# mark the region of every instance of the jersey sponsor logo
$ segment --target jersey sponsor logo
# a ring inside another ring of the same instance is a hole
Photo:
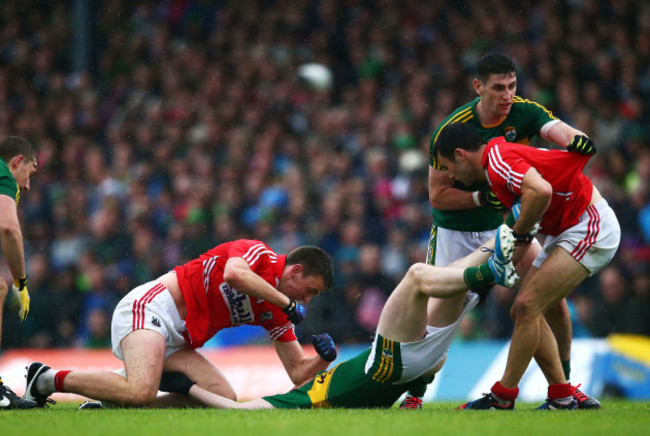
[[[273,313],[270,311],[266,312],[265,312],[260,315],[260,320],[263,322],[273,319]]]
[[[504,130],[504,135],[507,140],[511,142],[515,140],[517,134],[516,131],[515,127],[505,127]]]
[[[254,316],[251,303],[249,296],[238,291],[232,288],[225,282],[224,282],[218,287],[228,308],[230,313],[231,325],[236,326],[254,321]]]

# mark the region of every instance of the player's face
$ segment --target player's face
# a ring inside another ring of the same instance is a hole
[[[30,179],[33,174],[37,171],[37,163],[35,159],[30,161],[21,156],[20,157],[14,159],[22,158],[13,169],[12,173],[17,183],[21,190],[29,191],[30,187]]]
[[[301,265],[294,265],[291,270],[284,274],[280,281],[278,289],[288,297],[295,300],[306,304],[314,297],[320,294],[325,288],[325,283],[323,277],[316,275],[304,275]],[[295,267],[300,267],[295,269]]]
[[[448,174],[454,181],[458,181],[466,186],[470,186],[477,181],[477,176],[476,172],[468,160],[466,154],[457,149],[455,156],[455,160],[448,159],[439,155],[438,159],[440,163],[446,170]]]
[[[479,81],[476,87],[476,91],[481,97],[482,104],[485,110],[492,116],[502,118],[508,115],[512,106],[516,90],[517,81],[516,74],[514,72],[507,74],[492,74],[485,83]]]

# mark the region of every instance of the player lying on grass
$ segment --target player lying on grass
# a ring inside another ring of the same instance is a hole
[[[306,357],[295,335],[294,326],[304,318],[306,310],[303,305],[332,285],[333,275],[331,258],[320,247],[304,246],[293,249],[288,255],[279,255],[261,241],[241,239],[220,244],[197,258],[129,292],[115,308],[111,325],[111,335],[114,355],[124,362],[124,377],[110,371],[55,370],[40,362],[33,362],[27,370],[25,397],[45,406],[49,395],[55,392],[67,392],[126,406],[159,406],[158,388],[162,371],[183,371],[207,390],[236,400],[235,391],[223,373],[200,352],[199,348],[222,329],[247,324],[261,326],[268,331],[276,352],[293,383],[300,385],[327,368],[336,357],[334,342],[326,333],[313,337],[312,341],[319,356]]]
[[[211,393],[197,385],[182,373],[164,373],[161,382],[161,390],[188,395],[208,407],[251,409],[336,407],[362,408],[375,407],[390,407],[411,385],[424,379],[430,382],[435,374],[442,366],[456,330],[464,315],[479,302],[479,296],[467,289],[489,288],[494,283],[511,287],[517,278],[511,258],[514,250],[514,238],[509,227],[503,225],[497,230],[496,239],[492,238],[471,254],[447,267],[437,267],[421,263],[411,266],[403,279],[394,290],[383,308],[374,342],[369,349],[327,371],[317,374],[315,378],[302,386],[287,393],[265,397],[242,403]],[[455,322],[445,327],[435,328],[427,326],[427,302],[430,297],[449,298],[466,292],[465,308]]]

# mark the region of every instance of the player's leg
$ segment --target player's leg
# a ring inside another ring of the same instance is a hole
[[[569,379],[569,372],[571,352],[572,330],[571,318],[566,299],[562,300],[549,308],[545,314],[545,318],[555,337],[563,367],[565,378]],[[516,265],[517,271],[520,277],[525,277],[528,272],[532,267],[532,263],[542,249],[539,244],[534,243],[529,245],[523,250],[515,250],[515,255],[513,261]]]
[[[481,242],[490,241],[485,248],[493,248],[493,237],[497,231],[477,232],[465,232],[455,231],[439,228],[434,223],[432,227],[427,256],[427,264],[439,266],[454,266],[464,268],[483,263],[489,255],[489,251],[480,251],[474,254],[477,247],[481,246]],[[456,322],[465,308],[466,301],[465,292],[453,297],[445,298],[428,298],[427,309],[427,322],[428,326],[444,328]],[[415,383],[410,387],[405,398],[400,405],[400,409],[420,409],[422,405],[422,398],[426,392],[427,384],[421,380],[419,384]]]
[[[563,365],[564,377],[568,380],[570,376],[570,363],[571,353],[572,331],[572,326],[571,317],[566,298],[564,298],[547,310],[545,314],[545,319],[549,326],[557,342],[560,359]]]
[[[65,392],[74,393],[98,400],[124,406],[144,406],[152,402],[156,397],[163,365],[165,349],[165,339],[161,334],[155,331],[144,329],[139,329],[130,333],[121,341],[121,345],[124,361],[126,377],[110,371],[61,371],[52,369],[38,362],[33,363],[28,369],[26,397],[32,396],[42,406],[48,396],[55,392]]]
[[[387,301],[382,312],[377,330],[379,334],[392,340],[402,342],[411,342],[423,338],[427,323],[427,304],[429,297],[449,298],[464,294],[466,290],[474,285],[485,286],[497,280],[503,280],[508,273],[514,274],[514,268],[510,262],[514,247],[514,241],[511,230],[504,225],[499,228],[496,241],[492,239],[469,255],[453,264],[459,266],[437,267],[420,263],[412,265]]]
[[[506,368],[503,378],[493,386],[490,392],[479,399],[463,404],[459,409],[491,409],[510,410],[514,409],[514,401],[518,395],[518,385],[533,356],[538,359],[550,383],[557,382],[549,388],[549,395],[564,399],[571,396],[571,387],[566,383],[559,360],[557,345],[543,314],[548,308],[562,299],[589,274],[588,270],[574,259],[567,251],[557,247],[538,269],[532,268],[524,279],[513,307],[513,316],[515,325],[510,347]]]
[[[166,372],[170,371],[183,373],[190,379],[195,382],[197,386],[206,391],[234,401],[237,399],[235,390],[222,372],[200,352],[189,348],[185,348],[174,353],[165,361],[163,369]],[[169,396],[159,396],[152,404],[153,407],[164,407],[195,406],[201,404],[184,395],[173,395]]]
[[[560,363],[557,345],[544,319],[544,314],[547,309],[558,302],[567,295],[583,280],[589,275],[589,271],[562,248],[558,246],[537,270],[532,270],[524,280],[522,287],[515,300],[514,306],[515,316],[515,325],[505,373],[500,383],[505,389],[516,389],[533,356],[539,358],[546,369],[545,374],[550,377],[549,384],[566,384]]]
[[[3,310],[5,301],[8,294],[9,290],[8,286],[6,282],[3,278],[0,278],[0,343],[1,345],[2,335],[3,312]]]

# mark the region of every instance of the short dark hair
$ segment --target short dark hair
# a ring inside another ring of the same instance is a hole
[[[333,281],[333,263],[331,258],[322,248],[315,246],[308,245],[298,247],[289,252],[286,261],[287,265],[293,265],[300,264],[303,268],[303,274],[309,276],[315,275],[323,277],[326,288],[331,288]]]
[[[477,64],[476,73],[477,73],[477,77],[480,81],[485,83],[492,74],[507,74],[512,73],[516,74],[516,66],[514,60],[509,56],[500,52],[490,52],[481,57]]]
[[[34,161],[38,162],[37,155],[34,149],[30,143],[22,137],[14,136],[9,136],[0,142],[0,158],[8,164],[15,156],[23,155],[29,162]]]
[[[455,163],[454,152],[456,148],[460,148],[470,151],[475,151],[479,149],[483,142],[477,130],[472,126],[466,123],[462,123],[458,122],[449,124],[442,129],[434,145],[434,155],[443,157]]]

